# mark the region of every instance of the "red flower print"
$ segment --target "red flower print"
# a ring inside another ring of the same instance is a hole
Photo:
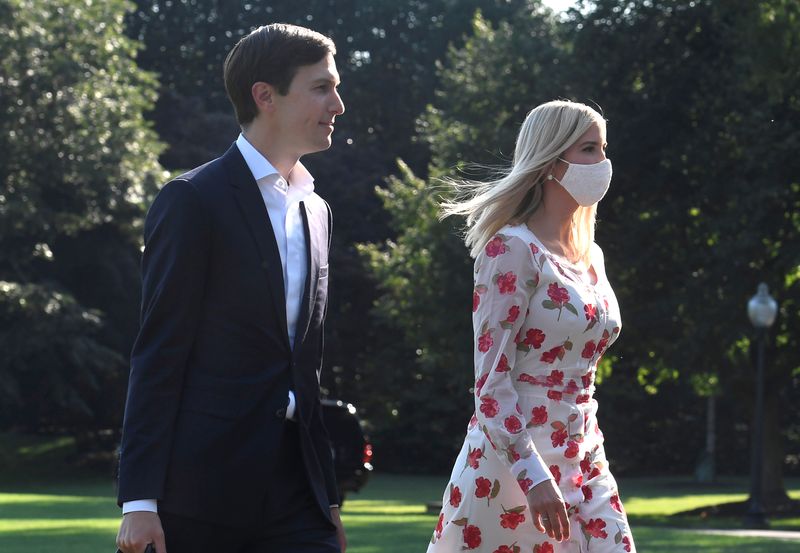
[[[547,386],[559,386],[563,385],[563,378],[564,374],[563,371],[553,369],[547,379]]]
[[[556,430],[551,434],[552,447],[559,447],[563,446],[566,441],[568,437],[568,431],[564,428]]]
[[[622,543],[624,544],[624,549],[627,553],[631,551],[631,544],[630,537],[626,536],[622,539]]]
[[[581,380],[582,382],[583,388],[589,388],[591,385],[592,375],[592,371],[589,371],[589,372],[581,376]]]
[[[478,350],[483,353],[487,352],[491,348],[493,344],[493,339],[491,335],[491,329],[487,329],[484,333],[480,335],[478,343]]]
[[[584,307],[585,316],[587,320],[597,320],[597,311],[595,306],[591,304],[585,304]]]
[[[520,313],[520,309],[519,306],[514,305],[509,309],[506,321],[510,323],[514,323],[518,317]]]
[[[522,424],[519,418],[513,415],[508,417],[504,421],[504,425],[507,430],[511,433],[518,433],[522,428]]]
[[[480,297],[478,293],[477,292],[473,292],[473,297],[472,312],[476,312],[480,303]]]
[[[498,372],[506,372],[510,370],[509,360],[505,354],[501,354],[500,361],[499,359],[498,365],[495,370]]]
[[[443,529],[443,524],[444,514],[440,512],[440,516],[437,523],[435,530],[435,532],[437,539],[441,538],[441,536]]]
[[[607,347],[610,336],[607,330],[604,330],[602,337],[599,341],[597,347],[597,352],[600,356],[604,352]]]
[[[589,501],[591,500],[593,496],[591,488],[585,485],[581,487],[581,490],[584,496],[585,501]]]
[[[500,294],[513,294],[516,290],[516,285],[517,275],[510,271],[506,273],[498,273],[495,278],[495,281],[498,287]]]
[[[579,404],[588,403],[591,397],[587,394],[581,394],[576,397],[576,404]]]
[[[456,508],[459,506],[462,499],[462,495],[460,490],[458,486],[453,486],[455,487],[451,487],[450,493],[450,497],[449,501],[450,505]]]
[[[561,476],[560,468],[556,465],[551,465],[549,468],[555,480],[557,485],[559,485],[560,484]]]
[[[573,458],[577,456],[579,450],[579,446],[577,442],[571,440],[567,442],[567,448],[564,454],[566,458]]]
[[[548,414],[545,405],[537,407],[533,407],[531,415],[531,424],[535,426],[539,426],[545,424],[548,419]]]
[[[548,287],[547,293],[550,298],[556,305],[561,306],[567,303],[570,299],[569,294],[566,288],[559,287],[557,283],[551,283]]]
[[[549,399],[556,400],[556,401],[561,400],[563,396],[562,392],[554,390],[548,390],[547,392],[547,396]]]
[[[583,477],[581,473],[575,473],[571,478],[572,483],[575,488],[579,488],[582,486],[583,482]]]
[[[534,328],[527,331],[523,343],[535,349],[539,349],[543,342],[546,337],[543,331],[539,329]]]
[[[486,373],[481,376],[476,382],[475,386],[475,390],[476,396],[480,396],[480,392],[486,381],[488,377],[488,373]]]
[[[480,411],[488,418],[492,418],[496,416],[499,411],[499,403],[493,398],[489,396],[485,396],[481,398]]]
[[[600,538],[604,539],[607,538],[607,533],[604,529],[606,526],[606,522],[599,518],[597,519],[589,519],[589,521],[585,523],[584,528],[587,534],[588,534],[595,538]]]
[[[529,244],[532,254],[536,255],[540,251],[538,247],[534,244],[533,243],[529,243]]]
[[[478,547],[481,543],[481,533],[480,529],[476,526],[467,524],[463,531],[463,538],[467,549],[474,549]]]
[[[488,257],[493,258],[506,252],[508,249],[500,236],[496,236],[490,241],[489,241],[485,248],[485,252]]]
[[[610,504],[612,508],[618,512],[623,513],[624,511],[618,494],[616,493],[611,496],[610,500]]]
[[[557,346],[551,350],[544,352],[541,356],[540,361],[552,364],[558,359],[563,356],[565,349],[563,346]]]
[[[601,474],[600,469],[596,467],[593,467],[587,478],[587,480],[591,480],[591,479],[595,478]]]
[[[491,481],[482,477],[480,477],[475,480],[476,487],[475,494],[476,498],[481,498],[488,497],[491,492]]]
[[[523,492],[523,493],[527,494],[531,487],[532,487],[533,483],[532,479],[528,478],[524,478],[522,479],[518,479],[518,482]]]
[[[492,553],[515,553],[513,548],[511,547],[513,546],[506,545],[502,545]]]
[[[478,422],[478,420],[474,412],[469,422],[468,426],[470,429],[475,426]]]
[[[563,391],[565,394],[569,394],[572,395],[578,392],[578,387],[576,383],[573,379],[570,379],[570,380],[567,385]]]
[[[584,457],[580,462],[580,465],[581,471],[585,473],[589,473],[591,469],[591,464],[590,453],[588,452],[587,451]]]
[[[553,545],[546,541],[540,545],[535,545],[532,553],[554,553]]]
[[[516,451],[513,445],[509,446],[509,447],[507,451],[509,456],[513,459],[513,463],[519,460],[520,456]]]
[[[471,468],[475,469],[479,469],[479,461],[483,456],[483,452],[481,448],[477,448],[469,452],[468,456],[467,463]]]
[[[582,353],[582,357],[587,359],[591,359],[594,355],[596,348],[595,344],[593,340],[589,340],[585,345]]]
[[[519,524],[525,521],[525,515],[521,511],[515,510],[507,511],[500,515],[500,523],[501,527],[510,529],[515,530]]]

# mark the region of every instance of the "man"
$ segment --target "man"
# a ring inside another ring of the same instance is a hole
[[[300,156],[329,148],[335,117],[343,113],[333,41],[307,28],[274,23],[251,32],[230,51],[224,66],[225,85],[243,133],[224,155],[165,184],[151,207],[144,228],[142,325],[133,350],[121,449],[118,500],[124,512],[117,542],[123,553],[142,553],[149,542],[157,552],[333,553],[345,550],[330,445],[321,417],[319,384],[327,294],[331,216],[328,204],[314,193],[313,178],[299,161]]]

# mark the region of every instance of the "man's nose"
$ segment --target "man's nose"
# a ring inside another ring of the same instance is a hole
[[[342,115],[345,111],[345,106],[338,91],[335,91],[335,102],[332,111],[337,115]]]

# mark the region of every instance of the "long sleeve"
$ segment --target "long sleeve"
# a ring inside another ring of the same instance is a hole
[[[475,261],[475,286],[473,298],[474,354],[475,376],[475,413],[479,424],[502,463],[507,467],[525,492],[533,486],[551,477],[550,471],[538,453],[531,437],[526,429],[527,421],[518,404],[518,395],[511,377],[516,357],[515,337],[522,327],[531,297],[539,280],[529,245],[520,238],[498,234],[487,245]]]
[[[120,452],[119,487],[118,502],[162,497],[186,363],[192,347],[204,289],[208,258],[209,219],[199,196],[190,182],[178,180],[165,185],[152,205],[145,222],[145,247],[142,264],[142,308],[141,327],[131,355],[131,368]]]

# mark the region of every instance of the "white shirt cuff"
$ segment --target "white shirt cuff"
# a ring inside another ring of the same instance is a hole
[[[126,514],[130,512],[140,511],[157,512],[157,500],[153,499],[145,499],[143,500],[137,500],[124,502],[122,508],[122,515]]]
[[[289,390],[288,394],[289,398],[289,402],[286,411],[286,419],[290,420],[294,420],[295,416],[296,405],[296,401],[295,396],[293,391]]]

